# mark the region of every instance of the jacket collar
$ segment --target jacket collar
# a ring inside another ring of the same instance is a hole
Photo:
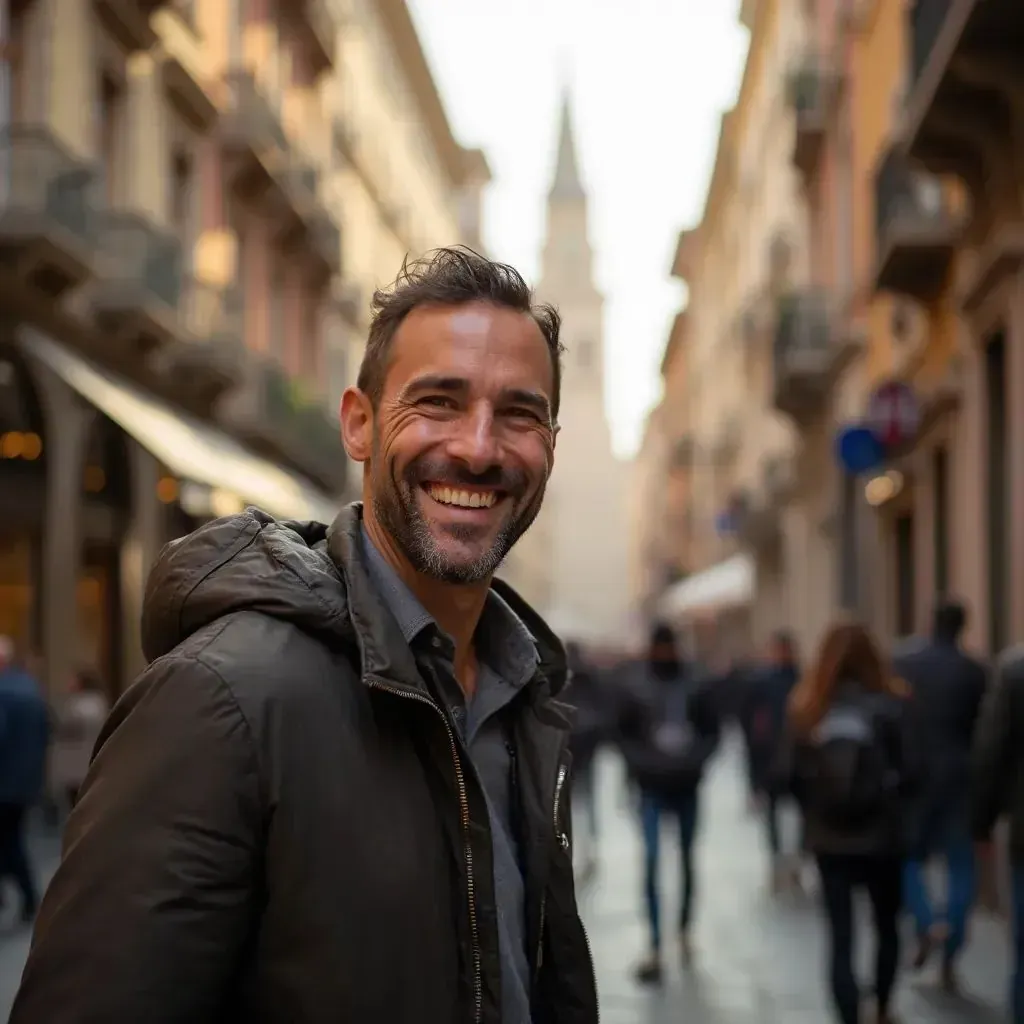
[[[397,622],[376,590],[367,567],[361,536],[363,505],[357,501],[342,509],[327,532],[327,551],[345,582],[349,613],[359,653],[363,678],[376,677],[429,695],[417,667],[414,656]],[[561,643],[539,615],[507,584],[495,578],[491,587],[519,618],[533,637],[537,646],[538,670],[529,686],[535,697],[542,699],[557,694],[566,683],[565,655]]]

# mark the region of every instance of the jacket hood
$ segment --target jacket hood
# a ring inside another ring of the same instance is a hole
[[[313,522],[279,521],[257,509],[211,521],[192,533],[165,546],[148,577],[142,617],[142,643],[147,662],[163,656],[204,626],[234,612],[253,611],[287,622],[334,648],[357,647],[363,672],[422,686],[412,655],[399,629],[378,598],[364,566],[361,538],[362,504],[357,502],[343,508],[331,526]],[[562,645],[542,620],[508,585],[496,580],[491,584],[527,626],[537,643],[541,672],[552,695],[564,687],[566,675]]]

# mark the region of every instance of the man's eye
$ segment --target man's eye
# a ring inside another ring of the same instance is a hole
[[[507,410],[506,415],[517,419],[528,419],[532,421],[536,421],[540,418],[535,410],[523,407],[515,407]]]
[[[454,400],[446,396],[426,396],[419,401],[420,406],[427,406],[435,408],[441,408],[450,409],[455,407]]]

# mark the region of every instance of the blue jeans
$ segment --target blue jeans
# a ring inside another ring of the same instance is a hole
[[[975,897],[976,875],[973,847],[969,835],[949,839],[940,851],[946,862],[948,882],[948,899],[944,918],[948,927],[948,936],[944,951],[946,962],[952,961],[964,944],[968,916]],[[905,865],[903,887],[905,904],[915,920],[917,934],[923,938],[935,923],[935,915],[927,884],[926,865],[923,860],[911,860]]]
[[[645,894],[652,951],[660,951],[662,939],[658,874],[661,818],[665,813],[674,816],[678,822],[680,841],[682,877],[682,898],[679,923],[680,931],[685,931],[689,926],[692,914],[694,890],[694,875],[692,855],[698,820],[698,798],[696,790],[676,796],[667,797],[647,792],[641,793],[641,815],[645,860]]]
[[[1013,1024],[1024,1024],[1024,865],[1015,865],[1012,872],[1012,905],[1014,948],[1011,999]]]

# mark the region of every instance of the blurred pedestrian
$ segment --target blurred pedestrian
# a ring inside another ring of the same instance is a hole
[[[1018,645],[1003,653],[996,667],[994,683],[986,695],[973,740],[971,804],[973,834],[981,858],[990,866],[994,861],[992,834],[998,820],[1005,814],[1008,819],[1011,892],[1011,919],[1013,942],[1011,1003],[1013,1024],[1024,1024],[1024,645]]]
[[[801,877],[801,860],[797,849],[787,855],[784,850],[781,823],[781,813],[786,796],[773,769],[779,758],[786,729],[787,706],[799,674],[795,645],[792,637],[787,631],[778,631],[770,638],[764,664],[749,672],[744,703],[744,717],[746,722],[750,780],[760,813],[764,816],[770,857],[770,877],[772,890],[778,892],[791,883],[799,884]]]
[[[49,715],[46,701],[35,679],[25,670],[16,666],[14,643],[9,637],[0,636],[0,877],[11,878],[19,890],[21,901],[20,913],[23,921],[32,921],[38,905],[38,890],[26,840],[27,815],[43,793],[46,757],[49,737]]]
[[[934,611],[932,636],[901,647],[894,660],[896,671],[911,686],[913,741],[921,759],[922,783],[913,812],[909,854],[904,881],[904,897],[915,922],[918,945],[913,962],[916,969],[922,968],[936,950],[941,951],[941,977],[946,990],[956,989],[955,962],[965,942],[968,916],[976,894],[976,872],[970,824],[970,754],[972,738],[987,685],[986,667],[959,648],[960,638],[966,624],[966,609],[959,603],[943,600]],[[934,909],[928,885],[927,864],[932,857],[943,858],[946,876],[944,913],[940,917]]]
[[[57,701],[54,716],[54,734],[50,765],[51,773],[50,784],[55,794],[64,801],[69,810],[77,801],[79,790],[85,779],[93,751],[109,711],[109,705],[99,678],[93,670],[81,669],[73,675],[70,690]]]
[[[914,776],[906,742],[906,686],[892,674],[872,637],[862,625],[850,623],[833,626],[826,634],[814,664],[792,692],[789,705],[790,740],[781,761],[782,775],[799,800],[804,814],[807,845],[818,863],[830,939],[829,978],[837,1019],[843,1024],[859,1024],[861,995],[854,969],[854,890],[864,888],[872,904],[877,942],[874,985],[878,1024],[893,1024],[889,1009],[899,963],[899,916],[901,908],[904,848],[903,818]]]
[[[527,1021],[597,1024],[593,966],[576,903],[570,838],[569,723],[556,698],[566,686],[565,651],[541,618],[492,574],[539,513],[553,461],[559,403],[559,319],[513,269],[461,248],[440,250],[403,268],[393,288],[377,293],[359,377],[341,398],[341,430],[347,456],[362,466],[362,501],[344,507],[332,524],[278,521],[255,509],[212,522],[164,549],[149,579],[141,632],[149,666],[112,711],[67,829],[63,859],[42,906],[10,1024],[121,1022],[188,1024],[259,1020],[263,1024],[523,1024]]]
[[[678,921],[679,946],[685,964],[692,957],[691,930],[696,889],[694,850],[699,828],[699,790],[707,762],[718,744],[720,729],[717,702],[710,677],[693,670],[681,657],[672,628],[658,623],[651,632],[645,674],[621,696],[618,717],[619,742],[627,766],[640,791],[640,808],[644,855],[644,888],[649,934],[649,952],[636,969],[636,978],[643,983],[660,983],[663,972],[663,940],[659,875],[660,834],[663,817],[671,817],[679,831],[682,880],[682,895]]]

